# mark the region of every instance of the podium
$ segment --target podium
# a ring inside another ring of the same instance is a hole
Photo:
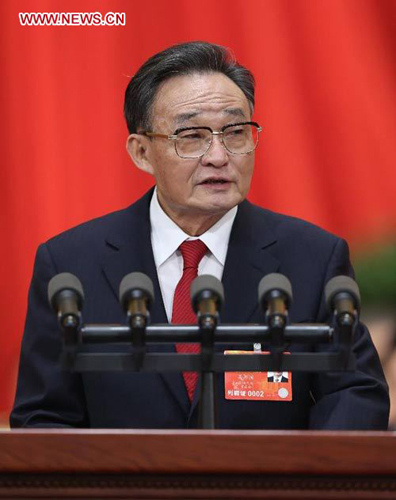
[[[0,498],[39,499],[91,498],[124,499],[326,499],[396,499],[396,434],[389,432],[334,432],[185,430],[21,430],[0,432]]]

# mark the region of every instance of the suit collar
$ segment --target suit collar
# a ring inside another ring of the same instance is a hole
[[[275,231],[269,212],[253,205],[246,200],[239,205],[231,232],[223,276],[223,282],[225,290],[225,308],[222,315],[223,322],[247,322],[251,316],[257,302],[257,285],[263,276],[278,269],[280,261],[275,257],[276,241]],[[119,284],[126,274],[137,271],[146,273],[153,281],[155,293],[155,301],[152,312],[152,322],[164,324],[167,320],[160,289],[152,250],[149,217],[149,208],[153,190],[153,188],[135,203],[120,213],[119,217],[115,219],[110,232],[106,238],[106,250],[103,262],[104,273],[117,297]]]

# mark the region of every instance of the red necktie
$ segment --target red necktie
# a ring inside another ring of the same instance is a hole
[[[183,274],[175,290],[172,315],[172,323],[181,324],[192,324],[196,323],[196,316],[191,306],[190,295],[190,288],[192,281],[198,276],[198,265],[207,250],[206,246],[202,241],[197,239],[183,242],[179,248],[183,257]],[[192,401],[198,377],[198,372],[182,372],[190,401]],[[200,348],[199,344],[177,344],[176,349],[178,353],[200,353]]]

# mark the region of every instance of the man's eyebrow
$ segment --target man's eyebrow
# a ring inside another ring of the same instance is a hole
[[[183,113],[176,115],[175,119],[177,125],[182,124],[192,118],[196,117],[199,113],[198,111],[194,112],[189,112]]]
[[[175,120],[175,121],[177,125],[181,125],[185,122],[199,115],[201,113],[198,111],[193,111],[189,112],[183,113],[176,115]],[[241,117],[246,118],[244,111],[240,108],[226,108],[223,112],[223,113],[234,116],[238,116]]]
[[[245,114],[241,108],[228,108],[223,111],[223,112],[227,114],[229,114],[233,116],[240,116],[245,118]]]

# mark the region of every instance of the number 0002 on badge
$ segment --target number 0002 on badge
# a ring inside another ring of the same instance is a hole
[[[268,372],[225,372],[225,399],[230,400],[272,401],[292,401],[292,372],[284,372],[270,371]],[[241,351],[233,350],[224,352],[227,355],[249,354],[256,355],[266,355],[270,352]]]

